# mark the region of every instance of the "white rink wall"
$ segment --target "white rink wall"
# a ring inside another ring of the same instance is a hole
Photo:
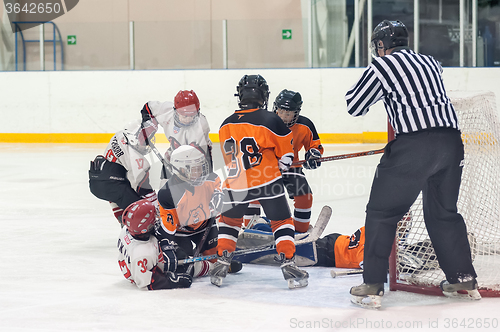
[[[345,93],[360,76],[364,68],[328,68],[320,69],[205,70],[109,71],[23,72],[0,72],[0,106],[2,117],[0,124],[0,133],[114,133],[131,121],[139,119],[142,105],[149,100],[171,101],[180,89],[193,89],[200,99],[202,111],[208,119],[212,133],[216,133],[222,121],[237,108],[235,88],[240,78],[246,74],[261,74],[268,82],[271,92],[269,109],[272,109],[272,102],[278,93],[285,88],[301,92],[304,101],[303,114],[313,120],[319,133],[344,133],[385,132],[387,125],[382,103],[376,104],[364,118],[355,119],[347,114],[344,97]],[[445,85],[448,90],[489,90],[495,92],[498,106],[500,98],[500,68],[444,68]]]

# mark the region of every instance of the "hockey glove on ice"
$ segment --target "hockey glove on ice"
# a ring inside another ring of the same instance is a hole
[[[149,290],[169,289],[178,288],[186,288],[190,287],[193,278],[189,275],[184,273],[177,273],[169,271],[164,272],[156,265],[152,270],[153,274],[152,276],[150,285],[147,286]]]
[[[306,161],[304,162],[303,167],[307,169],[314,169],[318,168],[321,164],[322,163],[316,159],[322,158],[321,157],[321,152],[314,148],[312,148],[306,152],[305,157]]]
[[[192,276],[188,274],[184,273],[176,273],[169,271],[165,273],[168,278],[169,279],[172,286],[171,288],[188,288],[191,286],[192,282]]]

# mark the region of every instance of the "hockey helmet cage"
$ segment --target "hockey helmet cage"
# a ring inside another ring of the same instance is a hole
[[[200,105],[199,99],[196,94],[193,90],[180,90],[177,94],[174,99],[174,119],[176,126],[180,127],[192,125],[197,119],[199,115]]]
[[[297,122],[303,101],[299,92],[295,92],[290,90],[284,89],[279,93],[274,102],[273,107],[273,112],[278,114],[282,119],[287,126],[291,127]],[[290,112],[294,113],[293,117],[283,117],[279,114],[278,110]]]
[[[394,21],[384,20],[376,26],[372,34],[371,39],[371,44],[370,46],[372,54],[372,57],[378,57],[378,49],[383,49],[385,50],[400,46],[409,46],[409,36],[408,31],[405,25],[400,21]],[[382,46],[379,42],[381,42]]]
[[[150,142],[153,143],[155,142],[155,136],[158,126],[154,121],[148,120],[135,127],[134,129],[126,129],[124,134],[127,139],[127,143],[134,149],[140,153],[145,155],[151,152],[151,149],[149,145]]]
[[[174,174],[182,180],[188,182],[194,186],[198,186],[204,183],[208,177],[209,173],[209,165],[204,153],[192,146],[188,145],[182,145],[173,151],[170,157],[170,161]]]
[[[246,75],[241,78],[237,87],[236,88],[238,93],[234,95],[238,97],[238,104],[241,109],[251,109],[256,108],[267,109],[267,106],[270,92],[268,85],[265,79],[260,75]]]
[[[130,204],[124,211],[122,217],[122,221],[125,226],[131,235],[136,236],[144,235],[153,231],[155,224],[157,215],[156,212],[156,208],[153,203],[146,199],[142,199]]]

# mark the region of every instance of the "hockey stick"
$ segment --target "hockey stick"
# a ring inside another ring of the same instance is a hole
[[[331,273],[332,278],[335,278],[340,276],[355,275],[362,274],[364,270],[360,269],[346,269],[344,270],[331,270],[330,275]]]
[[[322,209],[319,215],[314,228],[308,236],[300,240],[295,243],[297,245],[317,241],[322,234],[327,225],[332,213],[331,207],[325,205]],[[273,244],[266,245],[248,249],[238,250],[234,252],[234,257],[241,255],[262,252],[277,248],[274,242]],[[204,256],[189,258],[183,260],[179,260],[178,263],[180,265],[200,261],[215,259],[218,255],[212,255],[208,256]]]
[[[331,161],[336,160],[347,159],[357,157],[373,155],[383,153],[385,149],[386,148],[380,148],[382,149],[368,151],[338,155],[322,157],[314,160],[321,162]],[[307,161],[305,160],[300,160],[295,162],[294,163],[293,161],[292,166],[302,165]]]
[[[150,141],[148,141],[148,144],[153,152],[158,158],[162,163],[167,170],[170,169],[171,169],[172,165],[165,160],[154,144]]]
[[[197,246],[195,251],[193,257],[196,258],[199,256],[201,249],[205,243],[209,233],[212,227],[215,220],[214,216],[213,218],[210,218],[207,224],[206,228],[200,241]],[[190,264],[186,271],[187,274],[190,274],[194,266],[194,264]]]

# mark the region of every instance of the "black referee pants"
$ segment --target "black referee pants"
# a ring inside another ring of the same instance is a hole
[[[388,262],[398,223],[414,202],[421,191],[423,192],[423,204],[425,224],[441,267],[450,283],[457,283],[460,277],[467,274],[476,276],[472,263],[471,254],[464,220],[457,210],[457,202],[461,179],[464,148],[459,131],[452,129],[433,129],[415,133],[399,135],[396,139],[387,144],[374,178],[366,213],[366,234],[364,256],[364,283],[381,283],[387,281]]]

